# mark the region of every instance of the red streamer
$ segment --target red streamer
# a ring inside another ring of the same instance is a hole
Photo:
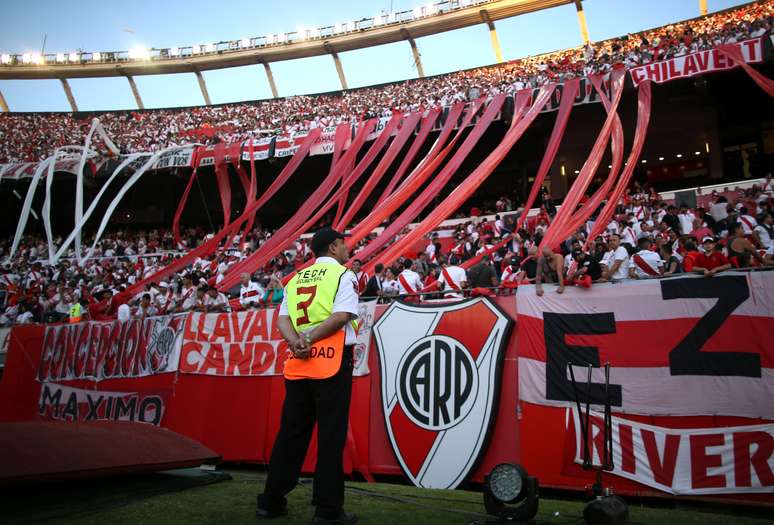
[[[173,220],[172,228],[174,236],[175,244],[178,245],[181,239],[180,232],[180,220],[195,179],[197,176],[197,168],[194,168],[191,174],[185,189],[178,204]]]
[[[355,215],[362,207],[368,197],[372,192],[405,144],[408,139],[413,132],[421,116],[421,113],[413,113],[405,118],[398,133],[372,174],[344,215],[335,225],[335,229],[340,231],[346,227],[351,221]]]
[[[553,162],[566,129],[570,114],[574,106],[574,101],[579,89],[580,83],[580,79],[573,79],[564,83],[560,105],[557,116],[548,145],[529,195],[524,207],[524,211],[517,221],[515,231],[520,230],[526,220],[529,211],[532,207],[537,197],[537,195]]]
[[[614,102],[601,131],[578,177],[565,198],[561,207],[554,220],[549,227],[541,243],[541,247],[554,245],[557,238],[564,233],[566,224],[573,213],[581,197],[588,187],[598,167],[611,134],[617,117],[617,109],[623,90],[625,75],[625,69],[617,69],[611,73],[611,83]]]
[[[114,306],[124,303],[150,283],[160,281],[187,267],[200,257],[207,257],[218,248],[220,242],[231,232],[236,231],[248,220],[250,215],[258,211],[295,172],[306,157],[315,141],[321,133],[322,129],[318,128],[311,131],[307,138],[276,179],[259,199],[245,210],[236,220],[227,227],[222,228],[214,237],[162,269],[137,283],[114,297]]]
[[[431,181],[419,196],[414,197],[410,205],[401,213],[399,217],[392,221],[379,236],[367,245],[362,251],[358,252],[358,258],[367,259],[373,255],[421,213],[440,193],[451,178],[457,171],[462,163],[467,157],[483,135],[499,112],[505,99],[505,94],[499,94],[493,98],[483,115],[468,135],[466,139],[447,164]],[[475,114],[472,110],[470,114]]]
[[[371,272],[376,263],[381,261],[388,263],[395,260],[410,246],[433,229],[467,200],[494,170],[505,157],[538,115],[550,98],[557,85],[544,85],[535,102],[525,116],[509,129],[501,142],[477,168],[459,185],[452,191],[450,195],[415,228],[397,242],[367,264],[364,271]]]
[[[745,60],[740,49],[736,46],[728,44],[717,46],[717,48],[730,57],[742,67],[748,74],[769,96],[774,97],[774,82],[758,71],[745,61]]]
[[[225,275],[218,287],[222,290],[227,290],[238,282],[240,273],[247,271],[251,272],[263,266],[316,222],[335,204],[337,199],[365,169],[375,155],[366,155],[355,170],[345,178],[344,169],[356,157],[366,138],[373,131],[377,120],[371,119],[360,126],[351,146],[336,164],[332,166],[328,176],[309,198],[304,206],[252,255],[232,267]],[[335,148],[342,149],[348,140],[349,124],[342,124],[337,128]],[[342,183],[338,191],[331,196],[331,192],[341,179]],[[310,210],[318,210],[304,223],[310,215]],[[327,204],[323,203],[327,198]]]
[[[638,100],[638,120],[631,152],[617,185],[598,217],[591,233],[587,239],[584,247],[587,251],[590,244],[606,227],[612,217],[617,204],[628,186],[635,168],[639,160],[647,133],[650,119],[652,98],[651,93],[651,82],[647,80],[639,85]]]
[[[408,200],[432,174],[449,153],[461,136],[465,129],[481,106],[480,99],[471,104],[463,123],[459,128],[456,135],[445,148],[444,145],[455,126],[464,107],[462,103],[455,105],[451,110],[442,130],[433,146],[423,160],[390,196],[380,204],[352,230],[346,241],[350,249],[366,236]]]
[[[229,179],[228,168],[225,160],[226,152],[226,144],[220,143],[214,147],[214,168],[222,206],[224,219],[224,227],[229,224],[231,215],[231,189]]]

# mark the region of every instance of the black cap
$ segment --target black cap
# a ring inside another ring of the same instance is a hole
[[[338,239],[342,239],[346,237],[346,235],[337,231],[330,227],[323,227],[314,234],[311,241],[311,250],[317,255],[326,252],[329,245]]]

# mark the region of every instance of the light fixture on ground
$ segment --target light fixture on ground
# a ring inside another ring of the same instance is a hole
[[[524,468],[516,464],[503,463],[496,466],[485,479],[484,494],[484,503],[487,513],[498,518],[497,523],[505,523],[526,524],[531,523],[537,512],[539,499],[538,491],[539,487],[537,478],[530,476]]]

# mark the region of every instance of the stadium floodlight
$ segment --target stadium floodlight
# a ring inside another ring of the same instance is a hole
[[[307,35],[307,31],[304,27],[299,27],[296,31],[297,39],[301,40],[305,40],[308,36]]]
[[[69,52],[68,58],[70,62],[78,62],[79,60],[79,56],[77,52],[71,52],[70,54]]]
[[[538,489],[539,485],[536,478],[528,475],[527,471],[519,465],[503,463],[498,465],[485,477],[484,496],[484,503],[487,513],[498,518],[498,523],[513,523],[522,524],[531,523],[538,510],[539,500]]]
[[[575,175],[576,174],[578,174],[581,172],[578,170],[574,170]]]
[[[644,158],[641,162],[642,164],[646,164],[647,162],[646,158],[645,160]]]
[[[425,14],[429,16],[430,15],[435,15],[438,9],[437,6],[433,3],[430,3],[425,6]]]
[[[677,154],[676,157],[678,158],[682,158],[682,154]]]
[[[24,53],[22,56],[22,63],[27,64],[29,64],[31,61],[31,54],[29,53]]]
[[[150,53],[148,49],[141,47],[136,47],[129,50],[129,58],[136,60],[148,60],[150,57]]]
[[[311,30],[310,31],[310,38],[319,38],[321,34],[321,32],[319,28],[315,28]]]
[[[208,43],[206,46],[206,51],[209,53],[214,52],[216,49],[216,47],[214,43]]]
[[[66,58],[64,53],[59,52],[59,53],[56,54],[56,62],[60,62],[58,63],[64,62]]]
[[[422,15],[422,7],[417,7],[412,10],[412,12],[413,18],[417,19],[421,17]]]
[[[471,5],[471,0],[461,0],[460,3],[461,7],[467,7]]]
[[[179,56],[180,54],[180,49],[176,47],[172,47],[174,48],[170,48],[169,52],[170,56]]]
[[[251,46],[251,40],[248,38],[242,38],[240,41],[240,46],[243,48],[247,48]]]
[[[373,19],[373,24],[374,26],[378,26],[382,24],[383,22],[383,15],[381,14],[377,14]]]
[[[662,156],[658,158],[659,161],[663,161],[664,159],[664,157]]]
[[[3,64],[7,64],[10,63],[10,55],[8,54],[2,54],[1,58],[0,56],[0,60]]]
[[[102,57],[100,52],[95,52],[93,53],[92,54],[92,60],[95,61],[101,61]]]
[[[697,156],[699,156],[701,154],[700,151],[696,151],[695,154]]]

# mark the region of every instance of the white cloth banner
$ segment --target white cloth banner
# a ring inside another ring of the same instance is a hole
[[[655,426],[612,416],[612,456],[614,469],[611,473],[675,495],[692,495],[738,493],[774,493],[774,424],[765,424],[733,427],[678,429]],[[602,465],[604,435],[603,414],[591,411],[588,447],[593,465]],[[583,464],[583,442],[578,410],[571,409],[575,441],[575,463]]]
[[[645,80],[650,80],[657,83],[662,83],[681,78],[690,77],[716,71],[731,69],[739,65],[717,48],[693,53],[668,60],[656,62],[630,69],[632,80],[636,87]],[[763,60],[763,42],[761,37],[735,44],[741,51],[747,63],[757,63]]]

